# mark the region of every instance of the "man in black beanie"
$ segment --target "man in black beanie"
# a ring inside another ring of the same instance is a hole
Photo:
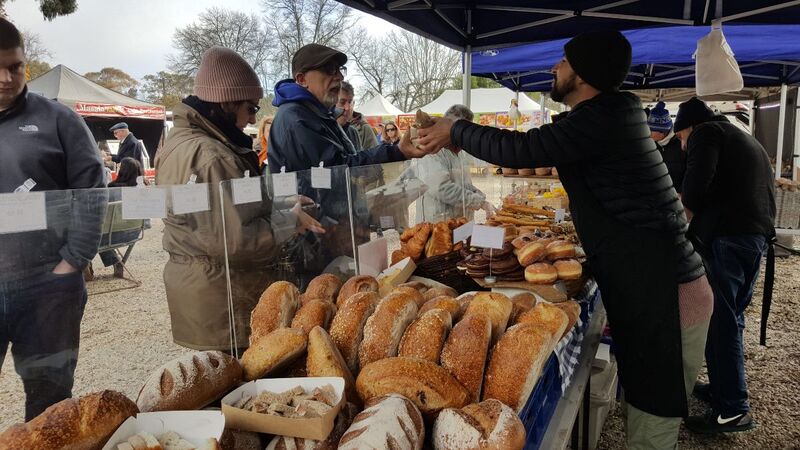
[[[417,147],[428,153],[449,146],[459,147],[478,158],[506,168],[555,167],[569,196],[572,216],[600,290],[613,334],[620,375],[627,403],[627,437],[629,449],[675,449],[681,418],[687,414],[687,397],[700,370],[713,298],[701,260],[685,236],[687,220],[663,160],[651,136],[640,101],[631,93],[619,92],[631,64],[631,46],[619,32],[592,32],[573,38],[564,47],[565,57],[553,67],[552,98],[571,106],[571,111],[560,115],[557,121],[526,132],[500,130],[462,120],[436,119],[432,127],[420,130]],[[409,136],[400,145],[413,148]]]
[[[750,430],[755,426],[749,411],[747,387],[745,380],[743,346],[744,311],[750,303],[762,256],[767,247],[767,241],[774,236],[774,222],[776,213],[773,172],[766,152],[756,139],[730,123],[726,117],[716,114],[696,97],[679,106],[675,124],[675,132],[687,153],[687,167],[684,180],[683,202],[691,219],[688,234],[704,259],[714,294],[714,309],[710,324],[706,349],[706,361],[710,384],[697,384],[694,395],[712,406],[706,415],[687,418],[686,425],[690,431],[707,434]]]

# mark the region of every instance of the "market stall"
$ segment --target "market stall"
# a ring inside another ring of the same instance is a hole
[[[163,106],[152,104],[129,97],[99,85],[84,77],[63,65],[57,66],[28,83],[28,89],[32,92],[62,103],[79,114],[87,124],[96,141],[114,139],[109,128],[116,123],[123,121],[127,123],[131,132],[144,142],[150,161],[154,160],[156,152],[160,145],[165,128],[166,113]]]
[[[470,108],[475,114],[475,122],[484,125],[489,125],[507,129],[512,129],[516,128],[525,130],[546,123],[551,111],[545,109],[538,103],[526,96],[505,88],[483,88],[472,90]],[[426,105],[422,106],[421,110],[433,115],[443,115],[451,105],[462,103],[462,94],[460,90],[445,90],[441,95]],[[510,114],[511,110],[515,110],[518,115]]]
[[[397,116],[403,114],[401,110],[395,106],[381,94],[376,93],[373,97],[359,105],[356,109],[357,112],[361,113],[370,125],[374,128],[379,124],[397,120]]]

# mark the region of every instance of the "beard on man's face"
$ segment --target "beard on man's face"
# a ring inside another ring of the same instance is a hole
[[[575,88],[575,83],[576,77],[575,75],[563,80],[560,84],[557,74],[554,74],[554,78],[550,95],[551,99],[557,102],[562,102],[567,95],[572,92]]]

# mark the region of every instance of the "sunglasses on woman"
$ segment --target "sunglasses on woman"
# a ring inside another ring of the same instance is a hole
[[[387,133],[388,132],[392,132],[397,131],[397,128],[386,128]]]

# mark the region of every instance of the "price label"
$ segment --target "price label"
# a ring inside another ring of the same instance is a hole
[[[503,248],[505,233],[505,228],[494,227],[479,225],[473,225],[471,245],[475,247],[486,248],[499,249]]]
[[[175,186],[171,186],[172,196],[172,208],[174,214],[185,214],[206,211],[210,210],[208,184],[203,183],[201,184],[191,184]]]
[[[233,201],[235,205],[257,202],[262,201],[261,179],[258,177],[252,178],[251,177],[232,179],[232,187]]]
[[[0,194],[0,234],[40,230],[47,229],[45,196],[45,192],[22,192],[18,193]]]
[[[376,276],[388,267],[388,242],[386,238],[380,238],[358,246],[359,275],[365,275]]]
[[[297,180],[296,173],[292,172],[288,173],[280,173],[272,174],[272,178],[274,193],[275,197],[281,197],[297,195]]]
[[[380,219],[380,225],[382,229],[390,229],[394,228],[394,221],[393,216],[381,216]]]
[[[128,187],[122,189],[121,193],[122,203],[122,219],[138,219],[161,218],[166,217],[166,190],[155,187],[141,188],[143,187]]]
[[[453,243],[461,242],[467,240],[471,236],[473,232],[474,222],[469,222],[465,224],[456,228],[453,232]]]
[[[331,189],[332,183],[332,170],[322,167],[311,167],[311,182],[312,188],[321,189]]]
[[[554,221],[557,223],[560,223],[564,221],[565,217],[565,209],[561,208],[558,209],[557,210],[556,208]]]

